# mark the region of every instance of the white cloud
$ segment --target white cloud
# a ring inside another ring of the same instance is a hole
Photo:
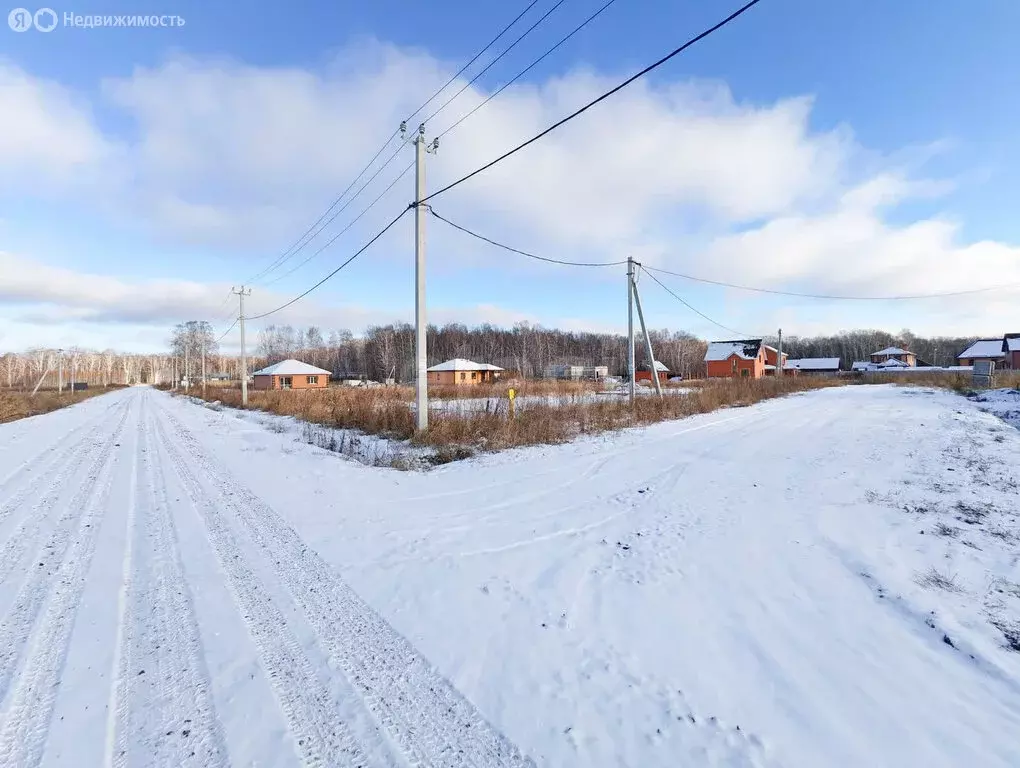
[[[1002,242],[963,243],[958,224],[944,216],[892,223],[896,205],[920,198],[935,199],[950,187],[918,176],[925,155],[947,150],[931,137],[919,137],[917,146],[886,156],[859,146],[847,126],[822,131],[812,126],[812,97],[798,94],[763,105],[738,100],[723,83],[696,81],[651,86],[643,80],[500,165],[434,201],[437,211],[495,237],[538,253],[603,260],[631,254],[650,263],[731,282],[816,293],[902,294],[946,291],[1020,281],[1020,250]],[[0,64],[0,159],[0,193],[24,178],[33,180],[18,192],[63,193],[86,210],[112,212],[115,225],[139,222],[161,240],[238,251],[239,272],[250,273],[253,252],[268,256],[293,242],[420,100],[446,79],[448,68],[427,55],[372,42],[347,49],[331,65],[316,69],[254,67],[231,61],[181,57],[104,82],[92,103],[57,84]],[[0,277],[0,294],[30,306],[40,324],[66,317],[97,322],[151,323],[209,312],[226,288],[181,279],[130,285],[113,278],[19,262],[17,275]],[[429,158],[429,188],[434,190],[537,132],[619,79],[577,68],[543,83],[515,85],[443,139],[438,155]],[[945,332],[991,332],[1010,322],[1015,292],[914,304],[880,316],[908,315],[897,326],[926,324]],[[338,314],[309,300],[294,306],[284,321],[354,327],[410,317],[410,309],[347,304]],[[499,263],[485,247],[436,226],[431,228],[430,267],[441,270],[469,263]],[[775,320],[815,328],[831,321],[831,329],[873,324],[876,313],[861,305],[830,305],[823,314],[799,304]],[[730,324],[757,328],[771,320],[777,305],[741,293],[741,301],[699,307]],[[522,311],[479,306],[435,310],[429,319],[510,321],[550,316],[521,298]],[[361,237],[411,198],[408,177],[351,237]],[[471,87],[428,131],[440,131],[488,95]],[[360,210],[412,158],[408,149],[348,212]],[[571,309],[570,328],[617,326],[604,310],[594,306],[588,318]],[[92,110],[131,124],[124,136],[103,133]],[[602,275],[561,275],[578,287],[604,280]],[[266,308],[289,295],[264,292]],[[385,248],[378,258],[391,270],[395,261]],[[503,266],[508,276],[534,267]]]

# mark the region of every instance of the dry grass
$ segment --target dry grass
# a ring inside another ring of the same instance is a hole
[[[59,393],[55,390],[41,390],[34,396],[27,392],[0,390],[0,424],[27,417],[50,412],[122,387],[114,386],[109,388],[96,387],[81,391]]]
[[[786,394],[840,385],[837,379],[794,377],[782,379],[702,381],[687,394],[657,398],[648,394],[638,398],[632,410],[625,397],[609,396],[603,401],[589,402],[571,398],[576,394],[595,391],[591,384],[564,382],[521,382],[521,394],[560,394],[559,405],[533,404],[519,410],[514,420],[509,419],[505,399],[488,411],[460,413],[438,411],[431,414],[428,434],[415,435],[414,412],[408,405],[414,393],[411,387],[346,387],[299,391],[249,391],[249,407],[335,428],[352,429],[438,448],[467,447],[484,450],[495,450],[528,445],[561,443],[581,435],[680,418],[728,407],[745,406]],[[240,408],[240,389],[219,388],[205,391],[204,399]],[[487,387],[472,387],[470,394],[458,389],[457,396],[497,396],[505,394],[506,381],[490,393]],[[189,394],[203,397],[197,388]]]
[[[893,384],[903,386],[918,386],[951,389],[960,393],[968,393],[974,391],[971,372],[934,372],[932,373],[871,374],[845,379],[849,382],[863,384]],[[995,374],[993,380],[993,388],[1020,388],[1020,371],[1002,371]]]

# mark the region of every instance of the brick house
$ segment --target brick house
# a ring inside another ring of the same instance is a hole
[[[765,375],[766,357],[766,345],[763,344],[763,339],[753,339],[710,342],[705,355],[706,371],[707,377],[727,377],[734,378],[741,377],[760,378]]]
[[[329,371],[322,369],[294,359],[288,359],[257,371],[253,375],[253,385],[255,390],[319,389],[327,387],[330,375]]]
[[[906,367],[916,367],[917,360],[915,354],[907,350],[896,347],[888,347],[871,354],[871,362],[877,365],[893,360],[904,363]]]
[[[648,365],[646,363],[638,366],[635,372],[635,382],[645,381],[652,382],[652,375]],[[661,383],[665,383],[669,377],[670,370],[662,363],[656,360],[654,363],[654,367],[657,373],[657,377]]]
[[[431,367],[427,369],[428,383],[437,386],[468,386],[493,383],[497,380],[504,369],[487,363],[478,363],[464,359],[456,358]]]

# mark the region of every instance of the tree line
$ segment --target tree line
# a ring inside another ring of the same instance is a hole
[[[196,382],[201,379],[203,357],[207,376],[240,377],[239,356],[223,352],[206,321],[189,321],[171,329],[168,354],[126,354],[108,350],[34,348],[21,353],[0,354],[0,387],[31,389],[43,378],[42,388],[56,387],[61,368],[65,385],[74,380],[94,386],[167,383],[184,378]],[[555,330],[521,322],[508,329],[486,324],[474,327],[456,323],[428,327],[429,366],[457,357],[493,364],[526,377],[540,377],[553,365],[607,366],[611,375],[624,376],[627,368],[627,342],[623,334]],[[414,327],[407,323],[371,327],[360,337],[345,329],[325,331],[317,327],[268,326],[259,333],[249,359],[248,372],[293,357],[330,371],[336,377],[413,382],[414,373]],[[905,329],[897,334],[871,330],[859,330],[815,337],[783,336],[783,348],[791,359],[807,357],[839,357],[844,371],[856,360],[869,360],[871,353],[892,345],[913,351],[923,364],[948,365],[978,337],[921,337]],[[664,329],[650,331],[655,357],[677,375],[688,378],[704,376],[704,355],[708,343],[687,332]],[[636,358],[639,365],[647,363],[642,338],[637,339]],[[766,341],[774,347],[779,339],[769,337]]]

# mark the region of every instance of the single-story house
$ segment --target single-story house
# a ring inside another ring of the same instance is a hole
[[[871,354],[871,362],[875,364],[881,364],[891,360],[895,360],[904,363],[908,367],[915,367],[917,364],[917,359],[915,354],[907,350],[896,347],[888,347]]]
[[[555,364],[545,368],[545,377],[566,380],[600,380],[606,378],[609,374],[608,366],[596,366],[561,364]]]
[[[635,381],[652,381],[651,370],[647,364],[640,364],[635,371]],[[657,373],[657,377],[661,383],[665,383],[669,377],[670,370],[664,364],[659,361],[654,361],[654,367]]]
[[[456,358],[431,367],[427,369],[428,379],[428,384],[441,385],[468,386],[495,382],[503,371],[500,367],[486,363],[478,363],[464,359]]]
[[[761,338],[739,340],[710,342],[705,355],[706,371],[707,377],[741,377],[760,378],[765,375],[766,349]]]
[[[328,371],[294,359],[288,359],[257,371],[253,375],[253,385],[256,390],[316,389],[327,387],[330,375]]]
[[[1006,351],[1007,345],[1006,338],[982,339],[975,342],[956,357],[960,365],[973,366],[975,362],[984,361],[993,363],[995,367],[1001,369],[1006,367]]]
[[[1007,361],[1008,367],[1014,370],[1020,370],[1020,333],[1005,334],[1004,340],[1006,348]]]
[[[787,360],[783,371],[791,370],[801,374],[820,375],[833,375],[839,372],[841,359],[838,357],[833,358],[804,358],[791,360]]]

